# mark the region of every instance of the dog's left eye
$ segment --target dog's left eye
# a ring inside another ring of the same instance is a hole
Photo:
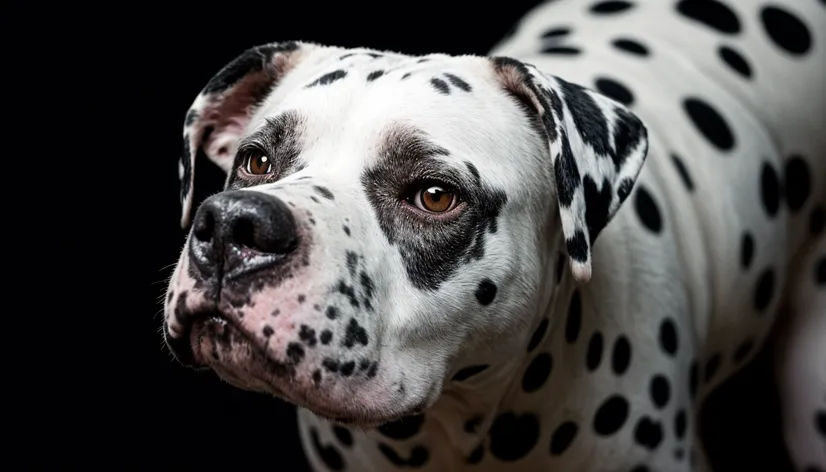
[[[444,213],[454,209],[459,204],[459,199],[456,192],[442,185],[428,185],[419,189],[413,194],[410,202],[420,210],[430,213]]]
[[[244,166],[247,173],[254,175],[264,175],[272,173],[272,165],[268,156],[261,154],[251,154],[246,157]]]

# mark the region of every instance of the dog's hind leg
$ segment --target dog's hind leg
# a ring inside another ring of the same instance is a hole
[[[779,321],[775,357],[775,366],[783,418],[785,439],[795,470],[805,472],[826,471],[826,235],[822,235],[801,255],[798,272],[791,275],[786,308]]]

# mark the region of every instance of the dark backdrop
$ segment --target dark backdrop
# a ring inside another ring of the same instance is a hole
[[[185,238],[179,224],[177,165],[184,114],[201,87],[220,68],[247,47],[267,42],[296,39],[353,47],[364,46],[410,53],[486,53],[536,1],[514,0],[492,3],[423,0],[358,6],[346,3],[238,2],[185,5],[122,4],[90,8],[67,6],[5,12],[4,29],[21,33],[10,40],[20,64],[9,76],[38,90],[30,97],[47,99],[49,111],[29,105],[26,115],[37,131],[21,142],[26,156],[48,156],[34,168],[49,186],[47,206],[37,209],[35,218],[48,222],[34,237],[46,248],[45,265],[30,264],[18,274],[26,301],[49,307],[43,314],[26,318],[27,328],[16,335],[27,346],[21,355],[27,362],[10,362],[18,377],[15,402],[7,402],[16,437],[30,461],[119,465],[135,464],[192,469],[221,465],[267,466],[268,470],[302,470],[306,467],[296,433],[293,409],[277,400],[234,390],[208,373],[196,373],[179,367],[161,345],[159,300]],[[765,361],[741,374],[712,400],[704,423],[712,454],[722,470],[784,470],[777,411]],[[201,163],[196,175],[198,193],[218,190],[221,180],[209,163]]]

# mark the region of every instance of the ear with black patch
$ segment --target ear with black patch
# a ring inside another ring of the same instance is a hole
[[[508,57],[493,57],[491,60],[497,77],[504,89],[526,107],[539,126],[548,141],[563,232],[574,278],[580,282],[587,282],[591,276],[591,248],[596,238],[617,211],[632,189],[647,155],[648,145],[647,130],[641,121],[624,106],[598,93],[541,72],[533,66]]]
[[[238,141],[242,136],[253,112],[268,95],[284,75],[295,66],[306,50],[316,46],[309,44],[294,42],[283,42],[256,46],[245,51],[221,69],[216,75],[212,77],[196,98],[186,114],[183,133],[183,149],[179,164],[180,194],[182,206],[181,226],[185,229],[189,226],[193,207],[194,168],[197,155],[201,152],[227,174],[230,170]]]

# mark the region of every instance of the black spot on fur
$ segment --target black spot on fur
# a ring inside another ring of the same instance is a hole
[[[642,56],[647,56],[650,54],[648,48],[639,42],[637,41],[625,38],[620,38],[612,41],[612,45],[618,49],[635,55]]]
[[[262,334],[267,338],[271,337],[274,333],[274,332],[273,328],[268,325],[264,325],[263,329],[262,330]]]
[[[632,190],[634,185],[634,181],[630,178],[626,178],[621,181],[617,191],[618,196],[620,203],[624,202]]]
[[[416,446],[412,448],[409,458],[406,459],[400,456],[396,451],[386,444],[380,443],[379,445],[379,449],[386,458],[394,465],[401,468],[406,467],[421,467],[429,460],[429,452],[422,446]]]
[[[639,185],[635,194],[634,205],[637,215],[644,227],[653,233],[658,234],[662,231],[663,227],[662,215],[654,199],[645,186]]]
[[[705,101],[695,97],[691,97],[683,100],[683,107],[693,125],[706,140],[718,150],[724,152],[731,151],[735,146],[735,139],[730,127],[726,121],[718,111]]]
[[[531,352],[537,347],[543,339],[547,331],[549,323],[548,319],[544,318],[537,327],[531,337],[528,344],[527,348],[527,352]]]
[[[677,5],[677,11],[684,16],[690,19],[705,25],[721,33],[730,34],[736,34],[740,32],[741,28],[740,22],[734,11],[724,4],[716,0],[681,0]]]
[[[627,399],[620,395],[615,394],[608,397],[596,410],[593,421],[593,427],[595,432],[600,436],[609,436],[619,431],[628,419],[630,407]]]
[[[347,429],[339,425],[335,425],[332,429],[335,436],[341,444],[349,448],[353,445],[353,438],[351,432]]]
[[[570,34],[571,29],[567,27],[555,27],[557,28],[552,28],[545,31],[540,37],[543,39],[556,38]]]
[[[675,154],[671,154],[671,157],[677,171],[683,183],[686,187],[689,192],[693,192],[694,188],[694,184],[692,179],[690,175],[681,158]]]
[[[754,240],[752,236],[749,232],[744,232],[741,239],[740,264],[742,269],[746,270],[750,267],[753,260],[754,252]]]
[[[775,275],[773,270],[771,267],[767,268],[760,274],[754,294],[754,306],[759,315],[762,315],[768,307],[774,295],[775,281]]]
[[[682,440],[685,436],[687,428],[687,417],[685,409],[680,408],[676,413],[674,419],[674,428],[675,436],[678,440]]]
[[[358,259],[358,255],[354,252],[350,251],[346,251],[346,263],[350,276],[353,277],[355,276],[357,269]]]
[[[484,278],[479,284],[475,292],[475,296],[477,300],[481,305],[486,306],[492,303],[497,293],[497,287],[490,279]]]
[[[397,440],[402,440],[411,438],[419,432],[424,422],[425,418],[423,414],[416,415],[405,417],[390,423],[382,424],[378,429],[380,433],[389,438]]]
[[[567,208],[571,206],[575,193],[579,186],[581,181],[580,173],[568,140],[567,135],[563,134],[560,136],[561,142],[561,153],[557,156],[554,168],[558,197],[560,205]]]
[[[777,172],[768,162],[764,162],[761,169],[761,177],[760,190],[762,202],[765,210],[768,216],[774,218],[777,214],[779,209],[780,199],[780,184]]]
[[[623,375],[627,370],[631,361],[631,346],[626,336],[620,334],[615,341],[613,348],[611,360],[612,364],[612,369],[616,375]]]
[[[348,349],[353,347],[357,343],[367,347],[368,343],[368,336],[366,331],[358,322],[355,318],[351,318],[346,328],[345,334],[341,344]]]
[[[299,364],[304,357],[305,353],[304,349],[302,345],[298,343],[293,342],[288,344],[286,352],[287,357],[291,363],[295,365]]]
[[[545,54],[564,55],[577,55],[581,53],[581,51],[579,48],[568,46],[549,46],[542,49],[541,52]]]
[[[346,77],[347,73],[345,70],[337,70],[323,75],[305,87],[309,88],[317,86],[322,85],[320,86],[328,85],[345,77]]]
[[[653,403],[659,410],[666,406],[670,398],[671,391],[670,384],[667,378],[660,374],[655,374],[650,381],[649,392]]]
[[[815,415],[815,427],[818,432],[822,437],[826,438],[826,410],[818,410]]]
[[[544,352],[534,357],[534,358],[528,366],[522,378],[522,387],[524,392],[529,393],[536,391],[542,387],[547,381],[551,373],[553,363],[550,353]]]
[[[812,37],[809,29],[800,17],[799,18],[787,10],[775,5],[764,7],[759,14],[764,28],[767,34],[774,44],[784,51],[792,55],[797,56],[807,53],[811,49],[812,41]]]
[[[809,220],[809,230],[812,236],[819,236],[822,231],[826,225],[826,209],[821,206],[817,206],[812,209]]]
[[[558,78],[556,79],[562,91],[575,126],[583,142],[592,147],[597,154],[608,156],[611,148],[608,139],[610,135],[608,128],[608,121],[595,101],[583,87]]]
[[[604,95],[614,100],[627,106],[630,106],[634,100],[633,92],[617,80],[605,77],[596,78],[595,85],[595,89]]]
[[[608,222],[609,216],[609,208],[613,195],[612,186],[609,180],[605,178],[602,183],[601,189],[597,188],[596,182],[592,179],[590,175],[586,175],[583,179],[584,198],[586,207],[585,218],[589,233],[590,243],[593,244],[596,238]]]
[[[337,286],[337,291],[342,294],[346,296],[348,300],[353,307],[359,307],[359,303],[353,286],[347,284],[344,280],[340,280]]]
[[[797,212],[804,206],[810,194],[811,188],[811,181],[808,166],[805,160],[800,155],[794,155],[787,160],[785,170],[785,184],[784,186],[787,205],[792,212]]]
[[[649,450],[654,450],[660,445],[663,439],[664,433],[662,424],[648,417],[644,416],[637,423],[634,430],[634,439],[639,445]]]
[[[689,394],[692,399],[694,399],[696,395],[699,383],[699,365],[697,361],[693,360],[689,367]]]
[[[741,54],[731,47],[726,45],[718,47],[718,55],[723,62],[740,75],[745,78],[751,78],[752,74],[752,70],[747,60]]]
[[[474,365],[476,366],[471,366],[460,369],[451,379],[453,381],[463,381],[482,372],[488,368],[488,365]]]
[[[603,337],[600,331],[595,331],[592,335],[588,344],[586,355],[586,366],[590,372],[596,370],[601,362],[603,350]]]
[[[342,228],[345,233],[348,237],[351,236],[350,228],[346,225],[343,225]]]
[[[589,244],[582,230],[577,229],[571,238],[566,239],[566,248],[569,255],[574,261],[581,262],[586,262],[588,259]]]
[[[340,471],[345,469],[345,463],[343,457],[334,446],[323,446],[320,441],[318,430],[314,427],[310,427],[311,442],[318,456],[326,466],[331,470]]]
[[[704,371],[704,379],[706,383],[710,382],[718,371],[721,364],[722,359],[720,353],[715,353],[707,360]]]
[[[582,314],[581,297],[579,291],[575,290],[572,295],[569,305],[565,327],[565,339],[570,344],[575,343],[581,330],[582,320]]]
[[[367,81],[371,82],[379,78],[383,75],[384,75],[384,71],[382,70],[377,70],[368,74],[367,79]]]
[[[579,429],[576,423],[570,421],[566,421],[559,425],[553,432],[551,436],[550,450],[551,455],[556,456],[563,454],[568,449],[575,439]]]
[[[534,414],[525,414],[518,416],[513,412],[505,412],[497,416],[490,429],[490,453],[502,462],[514,462],[524,457],[531,451],[538,441],[540,433],[539,419]]]
[[[660,323],[659,334],[659,341],[661,349],[667,354],[671,356],[675,356],[678,349],[678,338],[676,326],[672,318],[666,318]]]
[[[480,425],[483,419],[481,416],[475,416],[469,419],[465,422],[463,430],[469,434],[473,434],[477,432]]]
[[[337,318],[339,314],[337,308],[333,306],[328,306],[325,312],[327,318],[333,320]]]
[[[621,0],[605,0],[597,3],[591,6],[590,11],[595,14],[601,15],[618,13],[629,9],[633,6],[630,2]]]
[[[319,194],[325,198],[329,199],[330,200],[334,200],[334,196],[332,192],[328,189],[325,187],[315,185],[317,186],[313,186],[313,189]]]
[[[315,346],[317,342],[316,335],[316,331],[308,326],[306,325],[300,325],[299,338],[306,344],[311,347]]]
[[[450,93],[449,87],[447,83],[443,80],[438,78],[432,78],[430,81],[431,85],[440,93],[447,95]]]
[[[448,73],[444,73],[444,76],[447,77],[451,84],[460,89],[466,92],[470,92],[472,89],[470,85],[466,82],[453,74]]]

